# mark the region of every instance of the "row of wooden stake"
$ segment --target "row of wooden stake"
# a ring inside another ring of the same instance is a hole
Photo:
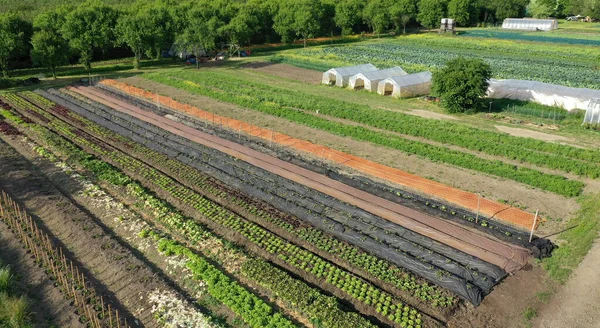
[[[0,203],[0,219],[6,223],[31,253],[37,262],[43,266],[48,274],[54,279],[66,297],[73,300],[73,304],[78,310],[79,317],[85,317],[88,327],[99,328],[106,327],[129,328],[126,318],[121,318],[118,310],[113,308],[110,303],[105,303],[104,297],[98,295],[90,282],[86,278],[84,273],[80,271],[79,266],[66,258],[62,248],[53,246],[49,236],[38,228],[34,220],[17,203],[13,201],[7,193],[1,190]]]

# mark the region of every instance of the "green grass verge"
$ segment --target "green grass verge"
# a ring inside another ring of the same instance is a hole
[[[582,196],[578,199],[581,207],[577,215],[569,221],[569,229],[560,234],[558,243],[560,247],[552,253],[552,257],[544,260],[543,265],[548,272],[550,277],[562,284],[566,282],[574,269],[578,266],[588,252],[597,237],[600,230],[600,194],[594,194],[590,195]]]

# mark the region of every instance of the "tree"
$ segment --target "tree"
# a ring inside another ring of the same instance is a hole
[[[399,32],[399,27],[402,26],[403,28],[403,34],[406,34],[406,26],[410,20],[414,17],[416,13],[416,9],[415,2],[411,0],[397,0],[392,3],[390,10],[390,14],[397,31]]]
[[[529,3],[529,0],[503,0],[501,1],[496,1],[490,2],[491,7],[495,10],[495,16],[498,21],[502,21],[506,18],[514,17],[515,18],[520,18],[525,16],[526,11],[526,7]]]
[[[441,97],[442,104],[449,112],[454,113],[470,111],[476,110],[481,103],[482,99],[486,94],[489,83],[487,82],[491,76],[491,70],[489,65],[479,59],[473,59],[457,58],[446,63],[445,67],[433,73],[432,82],[432,93]]]
[[[61,31],[64,37],[69,40],[71,46],[80,56],[80,60],[86,69],[91,69],[91,63],[94,48],[99,48],[104,51],[115,41],[114,28],[116,25],[119,13],[111,7],[97,2],[90,2],[82,4],[68,14]]]
[[[151,50],[153,45],[153,29],[150,22],[150,18],[145,11],[139,10],[133,10],[120,16],[116,27],[116,31],[118,42],[125,44],[131,49],[134,55],[133,65],[135,69],[139,69],[139,65],[143,54],[148,50]]]
[[[56,69],[57,67],[68,63],[70,52],[68,41],[64,38],[60,32],[61,27],[65,21],[65,14],[69,11],[69,7],[60,7],[54,10],[45,12],[37,16],[34,21],[34,25],[35,31],[32,37],[31,43],[33,47],[31,51],[31,56],[34,65],[42,66],[51,70],[53,78],[56,78]]]
[[[549,1],[537,0],[532,0],[528,6],[528,10],[532,17],[537,18],[546,18],[550,16],[554,13],[554,7],[552,7]]]
[[[149,41],[149,46],[146,50],[146,55],[151,58],[152,57],[159,59],[163,50],[167,50],[171,48],[175,40],[175,36],[178,29],[172,12],[169,8],[166,3],[159,1],[143,6],[144,15],[147,19],[147,27],[150,31],[151,37]]]
[[[448,4],[448,17],[452,18],[461,26],[468,26],[474,19],[477,13],[476,4],[476,0],[451,0]]]
[[[223,27],[222,32],[230,44],[234,44],[238,45],[250,43],[252,36],[258,32],[260,28],[260,23],[258,13],[254,11],[255,7],[245,4],[240,8],[238,9],[236,14],[230,19],[228,24]]]
[[[68,42],[59,34],[53,31],[43,29],[38,31],[34,32],[31,42],[33,48],[31,52],[31,56],[34,64],[42,66],[50,69],[53,77],[56,79],[56,68],[61,65],[68,63],[69,51]]]
[[[390,11],[390,6],[387,0],[369,0],[364,10],[363,15],[364,19],[369,25],[372,29],[374,34],[380,35],[385,29],[389,27],[392,22]]]
[[[354,28],[361,23],[363,18],[362,15],[364,8],[364,0],[341,0],[336,4],[335,9],[335,13],[334,20],[337,26],[341,28],[343,35],[349,35],[355,32]]]
[[[186,12],[186,23],[181,34],[177,37],[176,42],[177,47],[181,50],[191,51],[196,57],[196,62],[198,68],[199,66],[199,57],[204,53],[216,49],[217,41],[219,35],[218,32],[224,24],[218,15],[216,9],[208,5],[206,6],[193,6]]]
[[[282,2],[274,18],[274,22],[273,29],[282,37],[282,41],[287,42],[291,41],[290,38],[294,35],[303,39],[304,43],[304,47],[306,47],[308,38],[316,35],[319,31],[321,26],[320,24],[322,13],[321,4],[319,0],[293,0]]]
[[[444,16],[446,11],[446,4],[444,1],[436,0],[420,0],[418,8],[419,12],[417,16],[419,23],[430,30],[441,24],[441,20]]]
[[[12,13],[0,15],[0,70],[4,77],[8,77],[9,73],[11,58],[21,57],[25,51],[29,52],[30,46],[28,42],[26,41],[30,39],[32,29],[30,24],[13,14]]]

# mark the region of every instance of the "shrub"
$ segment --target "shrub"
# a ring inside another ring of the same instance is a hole
[[[488,86],[488,81],[491,76],[491,71],[490,66],[479,59],[466,59],[461,57],[447,62],[445,67],[433,73],[432,92],[441,97],[442,104],[449,112],[454,113],[473,111],[479,107],[481,100],[486,94]]]

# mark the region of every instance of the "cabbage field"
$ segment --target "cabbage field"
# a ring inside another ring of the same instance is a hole
[[[458,57],[481,58],[491,65],[494,77],[532,80],[575,87],[600,89],[600,73],[597,68],[597,59],[600,53],[596,47],[542,42],[525,43],[512,40],[490,39],[483,40],[476,37],[443,37],[423,34],[356,44],[322,47],[283,52],[280,56],[282,61],[303,66],[313,66],[317,68],[327,64],[331,66],[357,64],[370,62],[381,68],[397,65],[410,72],[435,69],[442,66],[448,61]]]

